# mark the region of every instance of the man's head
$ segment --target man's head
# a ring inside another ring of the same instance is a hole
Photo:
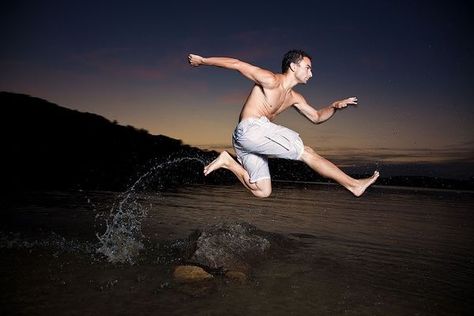
[[[286,53],[282,61],[282,73],[285,74],[291,71],[297,79],[299,83],[305,83],[312,77],[312,73],[311,58],[307,53],[301,50],[291,50]]]
[[[307,57],[311,62],[312,58],[307,53],[302,50],[289,50],[284,56],[282,62],[282,73],[286,73],[291,67],[291,63],[298,64],[302,61],[304,57]]]

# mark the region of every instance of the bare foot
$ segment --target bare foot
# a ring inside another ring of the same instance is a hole
[[[358,184],[358,185],[352,188],[348,189],[357,197],[361,196],[365,191],[368,187],[376,181],[380,174],[378,171],[375,171],[373,175],[370,177],[365,179],[361,179],[357,180]]]
[[[227,168],[229,164],[233,159],[227,151],[223,151],[216,159],[206,166],[204,168],[204,175],[206,176],[212,172],[220,168]]]

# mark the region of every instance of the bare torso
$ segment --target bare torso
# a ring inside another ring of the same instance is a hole
[[[281,78],[277,76],[279,83],[275,88],[264,88],[257,84],[253,87],[242,109],[239,121],[249,118],[259,118],[263,116],[267,117],[271,121],[279,114],[294,104],[293,89],[286,89],[283,87]]]

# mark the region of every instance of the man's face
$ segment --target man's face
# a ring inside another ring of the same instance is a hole
[[[305,57],[297,64],[295,64],[295,75],[296,77],[300,82],[305,84],[312,76],[312,70],[311,61],[309,58]]]

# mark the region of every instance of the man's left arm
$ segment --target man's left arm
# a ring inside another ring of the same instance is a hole
[[[357,105],[357,97],[352,97],[337,101],[334,102],[330,105],[321,109],[317,110],[307,103],[305,99],[300,95],[295,93],[295,101],[293,105],[300,113],[306,117],[315,124],[319,124],[326,121],[333,116],[337,109],[341,109],[346,107],[349,105]]]

